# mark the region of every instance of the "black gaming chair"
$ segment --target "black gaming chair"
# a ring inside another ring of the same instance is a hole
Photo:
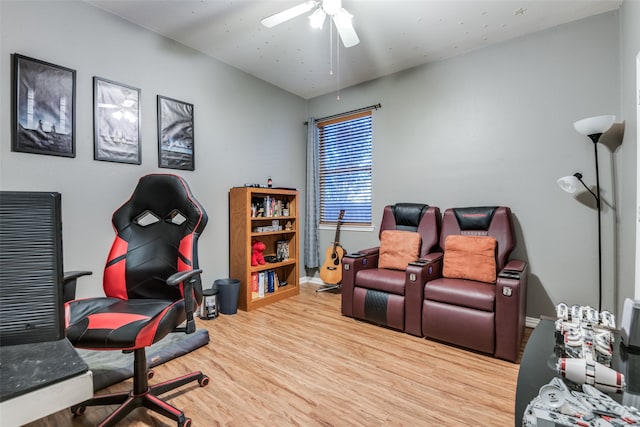
[[[207,222],[207,215],[182,178],[174,175],[152,174],[141,178],[130,199],[113,214],[112,222],[117,234],[108,257],[104,273],[103,286],[106,297],[73,300],[65,303],[66,334],[71,343],[79,349],[134,351],[133,391],[98,396],[72,407],[71,411],[76,415],[82,414],[87,406],[104,405],[120,405],[100,426],[112,426],[136,408],[142,406],[175,420],[179,426],[188,426],[192,423],[183,413],[156,396],[195,380],[204,387],[210,379],[201,372],[196,372],[149,387],[145,348],[160,340],[186,321],[185,333],[195,332],[193,312],[202,299],[201,272],[198,268],[197,241]]]

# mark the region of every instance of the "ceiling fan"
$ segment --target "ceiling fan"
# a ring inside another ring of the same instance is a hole
[[[360,41],[352,24],[352,15],[343,8],[341,0],[321,0],[319,1],[309,0],[298,5],[285,10],[263,19],[261,22],[265,27],[270,28],[287,21],[312,10],[315,10],[309,17],[311,27],[321,29],[327,15],[331,17],[336,27],[344,46],[347,48],[357,45]]]

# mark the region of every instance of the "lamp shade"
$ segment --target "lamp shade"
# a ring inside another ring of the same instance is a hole
[[[557,182],[560,188],[568,193],[572,194],[575,193],[578,187],[579,180],[574,174],[569,176],[562,177],[557,180]]]
[[[577,132],[581,134],[586,135],[601,134],[607,131],[613,124],[615,120],[615,115],[602,115],[583,119],[575,122],[574,126]]]

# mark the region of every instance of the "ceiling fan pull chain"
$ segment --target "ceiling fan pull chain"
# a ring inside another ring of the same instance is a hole
[[[340,53],[339,38],[336,38],[336,100],[340,100],[340,88],[339,81],[340,61]]]
[[[329,29],[329,33],[330,39],[329,37],[330,51],[330,68],[329,75],[333,75],[333,27],[331,19],[330,22]]]

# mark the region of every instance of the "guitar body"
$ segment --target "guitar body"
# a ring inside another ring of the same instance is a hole
[[[341,222],[344,217],[345,211],[340,209],[339,217],[337,221],[335,238],[333,244],[327,249],[324,263],[320,270],[320,277],[323,282],[327,284],[335,285],[341,282],[342,276],[342,259],[344,255],[344,250],[339,243],[340,229]]]
[[[344,249],[339,245],[335,245],[335,251],[333,246],[328,248],[326,252],[325,261],[320,271],[320,277],[323,282],[327,284],[339,284],[342,278],[342,259],[344,255]]]

